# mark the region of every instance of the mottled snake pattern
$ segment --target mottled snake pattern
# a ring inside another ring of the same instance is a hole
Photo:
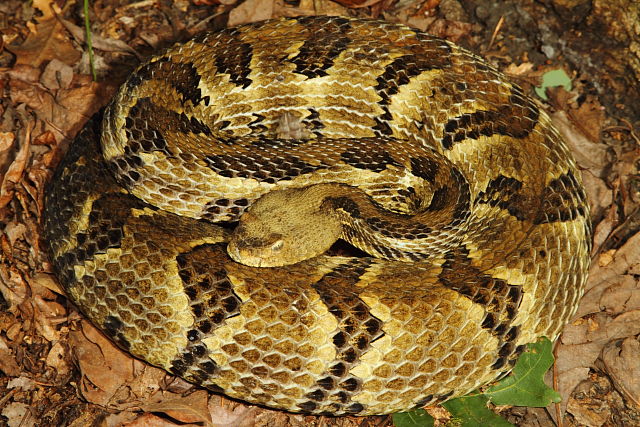
[[[301,413],[370,415],[397,412],[463,395],[507,373],[526,344],[544,335],[554,340],[575,310],[585,284],[591,246],[589,211],[578,168],[562,139],[538,104],[481,58],[449,42],[395,23],[334,17],[307,17],[272,20],[203,34],[153,57],[134,71],[99,118],[92,119],[74,141],[48,187],[43,226],[55,272],[71,300],[102,331],[130,354],[211,390],[260,405]],[[269,250],[285,252],[278,233],[235,237],[251,228],[249,218],[278,223],[277,209],[287,216],[317,218],[302,227],[345,240],[355,248],[322,248],[303,256],[306,236],[295,236],[294,259],[285,265],[261,266],[261,254],[250,262],[252,246],[267,245]]]

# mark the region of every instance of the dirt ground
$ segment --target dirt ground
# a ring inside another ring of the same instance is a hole
[[[94,71],[86,42],[82,0],[3,0],[0,6],[0,220],[3,227],[0,242],[0,426],[164,426],[185,425],[242,426],[386,426],[392,424],[391,417],[332,418],[295,415],[253,407],[210,394],[127,356],[107,341],[66,300],[51,271],[39,233],[45,185],[70,142],[89,117],[104,105],[135,64],[153,52],[203,31],[280,16],[332,14],[379,18],[404,23],[459,43],[483,55],[532,93],[549,70],[563,69],[571,80],[571,87],[548,89],[546,103],[555,123],[567,138],[582,170],[590,200],[594,230],[593,264],[587,291],[574,318],[555,347],[556,362],[548,380],[563,395],[562,403],[547,408],[495,407],[508,421],[520,426],[640,426],[640,152],[640,3],[630,0],[526,0],[518,1],[460,0],[246,0],[92,0],[88,6],[92,35]]]

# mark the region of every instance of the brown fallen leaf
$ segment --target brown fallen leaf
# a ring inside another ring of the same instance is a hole
[[[8,381],[7,388],[12,389],[19,389],[25,391],[33,390],[36,386],[36,382],[32,379],[24,375],[21,375]]]
[[[113,402],[122,384],[133,379],[134,372],[132,359],[112,344],[91,325],[86,321],[81,321],[81,329],[69,332],[69,342],[83,376],[80,389],[82,394],[87,401],[107,407]]]
[[[13,145],[15,141],[15,136],[14,132],[0,132],[0,175],[10,163],[13,152]]]
[[[399,22],[405,23],[407,25],[420,30],[427,32],[431,25],[438,19],[434,16],[422,14],[417,15],[413,14],[410,9],[405,9],[403,15],[408,15],[405,17],[401,17]]]
[[[55,90],[63,88],[65,89],[69,87],[73,78],[73,70],[70,66],[55,58],[47,64],[40,78],[40,82],[47,88],[51,90]]]
[[[619,212],[612,203],[613,197],[612,191],[608,189],[601,179],[595,178],[588,174],[583,174],[583,181],[588,194],[593,198],[593,194],[600,194],[600,188],[605,194],[609,194],[609,205],[600,207],[605,211],[603,220],[595,226],[593,236],[593,253],[600,253],[603,246],[618,223]],[[600,216],[601,212],[597,212],[592,203],[591,208],[592,215]]]
[[[16,56],[16,65],[29,65],[33,67],[40,67],[44,62],[49,61],[55,58],[69,65],[73,65],[78,62],[81,56],[81,52],[76,49],[67,35],[63,26],[55,16],[50,4],[47,0],[35,0],[32,6],[42,11],[43,15],[38,21],[34,30],[28,35],[26,40],[20,45],[10,45],[6,48]]]
[[[198,390],[186,396],[182,396],[171,393],[161,394],[161,400],[154,402],[142,405],[141,409],[147,412],[161,412],[166,414],[172,418],[183,423],[196,423],[203,422],[211,425],[211,417],[209,413],[207,405],[208,399],[208,393],[204,390]]]
[[[590,95],[588,95],[586,100],[575,110],[571,110],[570,115],[572,120],[590,140],[596,142],[600,141],[601,134],[605,117],[604,107],[599,103],[597,99]]]
[[[84,125],[87,120],[94,114],[110,99],[116,88],[114,82],[102,82],[100,83],[92,82],[89,76],[75,76],[73,84],[71,88],[59,90],[52,105],[52,110],[47,114],[40,114],[39,117],[47,123],[47,129],[52,131],[58,141],[62,141],[62,136],[68,138],[77,134]]]
[[[0,263],[0,292],[10,307],[14,307],[21,306],[30,295],[29,288],[21,273],[19,271],[14,265],[7,265],[4,263]],[[21,330],[21,325],[17,323],[12,326],[14,331],[10,328],[5,332],[8,339],[13,340],[17,339],[18,332]],[[3,257],[7,258],[3,249]]]
[[[327,0],[301,0],[297,7],[280,6],[280,2],[276,2],[276,10],[273,17],[278,17],[283,16],[287,17],[306,16],[316,15],[339,16],[347,16],[348,12],[348,9],[337,3]]]
[[[10,69],[3,73],[1,73],[13,80],[17,80],[32,83],[37,83],[42,71],[38,68],[30,65],[22,64],[16,64]]]
[[[103,37],[98,34],[92,34],[91,40],[93,49],[96,49],[109,52],[123,52],[131,54],[135,56],[139,59],[143,58],[137,51],[121,40]],[[77,41],[83,44],[85,43],[86,36],[85,29],[69,21],[59,17],[60,22],[65,28],[66,30],[70,32]]]
[[[208,6],[221,4],[230,5],[235,3],[235,0],[230,0],[232,1],[226,0],[192,0],[193,5],[202,6],[204,5]]]
[[[567,91],[561,86],[546,89],[549,96],[549,102],[558,110],[566,111],[570,120],[575,127],[586,137],[592,142],[597,143],[601,141],[601,134],[603,129],[605,117],[605,110],[596,97],[589,95],[579,101],[577,95],[573,92]]]
[[[23,425],[29,425],[28,421],[30,412],[29,407],[26,403],[18,402],[11,402],[5,406],[0,414],[4,416],[8,421],[7,427],[19,427]]]
[[[38,287],[46,289],[55,293],[59,295],[64,295],[64,292],[60,286],[58,281],[51,274],[47,273],[36,273],[31,277],[30,284],[33,288],[33,283],[36,282],[38,283]]]
[[[629,272],[640,265],[640,234],[634,236],[618,249],[601,254],[592,264],[586,292],[580,303],[574,322],[566,327],[556,347],[556,366],[558,390],[563,399],[559,406],[563,414],[571,394],[577,385],[586,379],[603,349],[608,343],[640,334],[640,306],[638,306],[638,280]],[[550,407],[550,413],[555,416],[555,411]]]
[[[26,231],[26,227],[23,223],[15,221],[10,221],[5,225],[4,232],[8,239],[8,243],[13,247],[18,239],[22,239]]]
[[[348,8],[362,8],[371,6],[384,0],[335,0],[335,2],[339,4]]]
[[[0,370],[6,375],[10,377],[17,377],[21,372],[19,364],[17,362],[14,354],[7,344],[4,338],[0,335]]]
[[[60,341],[55,342],[48,353],[45,361],[48,367],[52,369],[55,373],[55,377],[56,381],[69,381],[73,367],[67,362],[67,346],[62,343],[64,342]]]
[[[587,284],[586,292],[590,292],[591,289],[607,281],[611,282],[619,279],[620,276],[628,274],[637,274],[633,271],[638,271],[640,260],[640,234],[636,234],[630,238],[620,247],[614,251],[609,262],[605,263],[599,262],[600,260],[596,260],[592,263]],[[576,317],[582,316],[588,313],[583,309],[582,302],[578,309]]]
[[[608,163],[606,151],[607,147],[603,144],[591,140],[579,129],[564,111],[558,111],[552,114],[552,122],[564,137],[579,166],[590,171],[593,176],[600,177],[604,168]]]
[[[51,342],[57,342],[60,338],[60,331],[58,327],[58,319],[62,317],[65,312],[64,307],[55,301],[46,300],[38,295],[32,297],[31,301],[35,326],[40,336]]]
[[[69,332],[69,342],[77,360],[83,377],[80,389],[82,394],[87,401],[115,410],[121,411],[139,407],[158,398],[154,395],[160,390],[163,380],[167,376],[166,372],[135,359],[118,348],[98,330],[86,320],[82,320],[80,329]]]
[[[33,145],[46,145],[51,146],[55,145],[56,141],[54,134],[50,131],[45,131],[39,135],[34,138],[32,142]]]
[[[26,167],[30,152],[31,134],[34,125],[32,121],[27,119],[22,123],[25,127],[23,137],[19,138],[20,144],[20,148],[13,161],[5,173],[0,186],[0,210],[10,202],[14,195],[16,185],[20,182]]]
[[[619,391],[630,401],[640,408],[640,342],[637,337],[629,337],[620,342],[611,342],[603,349],[602,356],[602,365],[605,371],[607,372]]]
[[[587,377],[588,372],[594,365],[604,346],[612,341],[640,334],[640,309],[616,316],[610,317],[603,313],[599,313],[586,321],[578,322],[568,326],[562,336],[562,345],[558,345],[556,349],[556,366],[558,381],[558,389],[564,400],[560,403],[563,413],[569,397],[576,385]]]
[[[233,409],[227,406],[224,406],[219,403],[220,399],[213,396],[209,402],[209,409],[213,423],[212,427],[253,427],[255,424],[258,408],[254,406],[247,406],[241,405],[234,408]]]
[[[229,27],[241,24],[255,22],[265,20],[273,17],[274,6],[275,2],[274,0],[248,0],[231,10],[229,14],[228,25]]]
[[[444,38],[453,42],[456,42],[470,34],[473,28],[473,24],[469,23],[444,19],[436,19],[429,27],[426,31],[436,36]]]
[[[137,417],[132,421],[126,424],[127,427],[177,427],[178,425],[181,427],[197,427],[193,424],[178,424],[165,419],[150,413],[146,413],[142,415]]]
[[[623,206],[625,218],[629,218],[640,206],[640,163],[637,162],[640,157],[640,147],[636,146],[633,150],[626,151],[618,154],[618,161],[614,168],[615,173],[619,176],[621,191],[624,197],[624,204]]]
[[[38,119],[45,122],[45,132],[51,132],[47,137],[48,142],[54,141],[61,142],[68,141],[75,136],[84,124],[111,96],[116,89],[115,82],[103,82],[99,83],[93,82],[89,76],[81,75],[75,75],[68,88],[64,88],[56,90],[48,90],[38,82],[15,79],[9,79],[11,100],[17,104],[24,103],[36,113]]]

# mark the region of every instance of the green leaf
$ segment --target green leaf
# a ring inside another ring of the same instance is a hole
[[[536,87],[535,90],[536,94],[542,99],[547,100],[548,98],[546,94],[546,88],[549,87],[563,86],[565,90],[570,91],[572,87],[571,80],[564,70],[559,69],[557,70],[552,70],[545,73],[542,77],[542,83],[540,87]]]
[[[394,426],[399,427],[430,427],[434,426],[434,420],[424,409],[418,409],[413,411],[393,414],[392,418]]]
[[[485,393],[495,405],[512,405],[517,406],[540,407],[548,406],[551,402],[558,403],[561,399],[560,394],[545,384],[542,377],[553,363],[552,344],[547,338],[540,338],[538,342],[529,344],[527,351],[520,356],[511,374],[496,385],[488,389]]]
[[[496,427],[507,427],[514,426],[487,408],[488,397],[476,394],[453,399],[442,404],[452,415],[459,423],[460,427],[483,427],[487,426]]]

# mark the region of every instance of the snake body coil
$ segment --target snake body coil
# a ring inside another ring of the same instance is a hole
[[[543,335],[554,339],[572,314],[583,291],[589,260],[591,232],[585,195],[574,160],[546,114],[515,85],[480,58],[451,43],[397,24],[332,17],[310,17],[268,21],[201,35],[152,58],[129,77],[105,111],[102,124],[94,118],[79,135],[55,174],[46,201],[44,229],[54,267],[70,298],[100,329],[131,354],[209,389],[258,404],[300,412],[367,415],[399,411],[465,394],[507,372],[525,344]],[[321,253],[340,237],[370,256],[329,256]],[[242,220],[234,232],[214,224]]]

